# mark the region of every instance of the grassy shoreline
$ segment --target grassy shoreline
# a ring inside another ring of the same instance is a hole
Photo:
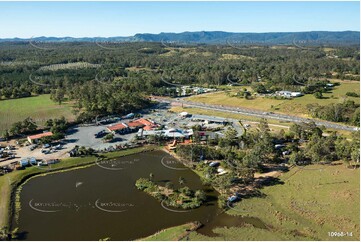
[[[330,166],[314,165],[307,166],[307,169],[292,168],[289,172],[283,174],[280,178],[283,183],[273,186],[264,187],[260,191],[266,196],[245,199],[235,205],[235,209],[230,209],[227,213],[231,215],[256,217],[260,219],[272,229],[268,230],[259,229],[252,226],[238,227],[225,227],[213,229],[220,236],[210,237],[194,232],[190,233],[190,240],[265,240],[264,237],[273,240],[359,240],[360,236],[359,211],[359,202],[360,194],[359,187],[360,169],[349,169],[341,164],[335,164]],[[327,233],[337,231],[353,232],[353,236],[333,237]]]
[[[265,222],[269,230],[262,229],[251,226],[233,227],[218,227],[213,229],[217,236],[211,237],[201,234],[194,230],[188,234],[190,240],[202,241],[219,240],[250,240],[261,241],[267,239],[274,240],[359,240],[360,234],[359,213],[359,200],[360,196],[359,187],[360,169],[347,169],[343,164],[336,164],[329,166],[311,165],[304,169],[294,168],[280,177],[281,181],[280,185],[265,187],[260,190],[266,196],[245,199],[238,203],[234,209],[227,210],[227,214],[237,216],[247,216],[256,217]],[[178,238],[184,231],[184,224],[163,230],[140,240],[165,240]],[[328,232],[343,231],[352,232],[353,236],[335,237],[330,237]]]
[[[52,166],[52,170],[42,170],[35,167],[29,167],[25,170],[15,171],[0,177],[0,193],[2,198],[0,201],[0,227],[6,226],[10,228],[13,222],[14,217],[18,211],[16,209],[16,196],[18,189],[30,179],[37,176],[69,171],[71,170],[85,168],[94,165],[96,161],[97,157],[93,156],[88,156],[86,157],[77,157],[64,159],[59,163]],[[158,149],[156,146],[148,146],[146,147],[142,147],[112,152],[104,154],[105,158],[108,159],[126,156]]]
[[[201,226],[200,223],[196,222],[191,222],[184,224],[180,225],[171,227],[161,230],[158,232],[152,235],[148,236],[144,238],[138,239],[135,241],[177,241],[181,240],[187,236],[188,236],[190,232],[195,231]]]

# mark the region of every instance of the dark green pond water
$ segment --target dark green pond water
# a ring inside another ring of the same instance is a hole
[[[21,209],[17,225],[25,240],[97,240],[108,237],[114,240],[132,240],[147,236],[165,228],[182,224],[192,221],[199,221],[206,225],[199,231],[210,236],[215,236],[212,232],[212,228],[218,226],[238,226],[244,223],[248,219],[228,219],[226,215],[216,216],[221,212],[217,207],[216,194],[211,188],[203,186],[198,176],[190,170],[184,167],[166,153],[159,151],[155,151],[119,158],[110,162],[99,162],[96,166],[67,172],[52,174],[32,179],[24,185],[20,195],[21,199]],[[141,177],[148,178],[150,173],[154,174],[153,180],[159,183],[164,184],[169,181],[173,183],[176,189],[179,185],[179,177],[183,177],[186,185],[193,189],[205,189],[210,200],[207,204],[197,209],[186,211],[163,207],[157,200],[143,192],[136,189],[134,185],[136,180]],[[250,223],[253,223],[251,218],[249,218]]]

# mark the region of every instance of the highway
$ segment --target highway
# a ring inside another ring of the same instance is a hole
[[[357,131],[358,129],[357,127],[340,124],[319,120],[313,119],[309,119],[296,116],[270,112],[266,112],[258,110],[238,107],[233,107],[221,105],[215,105],[196,102],[188,101],[181,98],[173,99],[162,97],[152,97],[152,100],[157,102],[168,103],[174,106],[184,106],[212,110],[216,111],[227,112],[262,118],[272,119],[293,122],[297,123],[308,122],[314,121],[316,125],[339,130],[352,131]]]

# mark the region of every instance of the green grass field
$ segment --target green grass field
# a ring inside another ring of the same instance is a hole
[[[313,95],[309,94],[302,97],[293,99],[286,102],[281,103],[281,104],[275,107],[280,109],[275,111],[286,113],[296,112],[298,113],[307,114],[307,110],[306,105],[308,104],[317,103],[320,105],[326,105],[332,103],[342,103],[347,97],[347,99],[355,101],[356,103],[360,103],[360,98],[354,97],[350,97],[346,96],[346,92],[355,92],[360,94],[360,82],[342,82],[340,86],[335,87],[332,92],[323,94],[324,98],[322,99],[316,99]]]
[[[46,120],[50,118],[59,118],[62,116],[69,120],[73,120],[74,116],[71,111],[71,105],[67,103],[60,105],[50,100],[50,95],[42,95],[33,97],[17,99],[5,100],[0,101],[0,133],[11,126],[14,122],[21,121],[30,116],[39,126],[43,125]]]
[[[325,93],[323,99],[317,99],[312,95],[310,94],[290,100],[278,100],[269,98],[259,97],[249,100],[243,98],[231,97],[227,96],[224,92],[219,92],[200,95],[189,97],[188,100],[192,101],[229,106],[242,107],[253,109],[257,109],[265,111],[270,111],[297,115],[309,118],[306,106],[307,104],[316,103],[322,105],[326,105],[332,103],[336,103],[343,102],[345,98],[360,103],[360,98],[354,97],[347,97],[346,92],[355,92],[360,94],[360,82],[343,81],[340,86],[335,87],[330,93]],[[236,93],[239,88],[232,87],[230,93],[232,94]]]
[[[252,198],[243,200],[236,205],[235,210],[228,210],[229,214],[241,216],[250,216],[259,218],[268,225],[269,229],[261,229],[250,226],[245,227],[217,228],[213,230],[220,235],[216,237],[208,237],[195,232],[190,233],[190,240],[359,240],[360,226],[360,207],[359,202],[360,196],[359,187],[360,173],[359,169],[348,169],[343,165],[328,166],[326,167],[314,165],[307,167],[316,170],[301,170],[297,168],[292,168],[289,172],[284,174],[281,178],[284,184],[267,187],[261,190],[267,196],[263,198]],[[338,237],[330,237],[328,232],[352,232],[352,237],[348,236]]]

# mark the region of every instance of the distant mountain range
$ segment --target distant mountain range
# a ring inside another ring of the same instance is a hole
[[[23,42],[21,41],[56,42],[156,42],[186,44],[263,44],[267,45],[284,44],[295,44],[299,43],[303,45],[336,44],[345,45],[356,44],[360,43],[360,31],[341,31],[337,32],[331,31],[290,32],[258,33],[238,33],[218,31],[200,31],[198,32],[166,33],[154,34],[145,33],[127,37],[85,37],[81,38],[67,37],[36,37],[28,39],[14,38],[0,39],[0,42],[10,41]]]

